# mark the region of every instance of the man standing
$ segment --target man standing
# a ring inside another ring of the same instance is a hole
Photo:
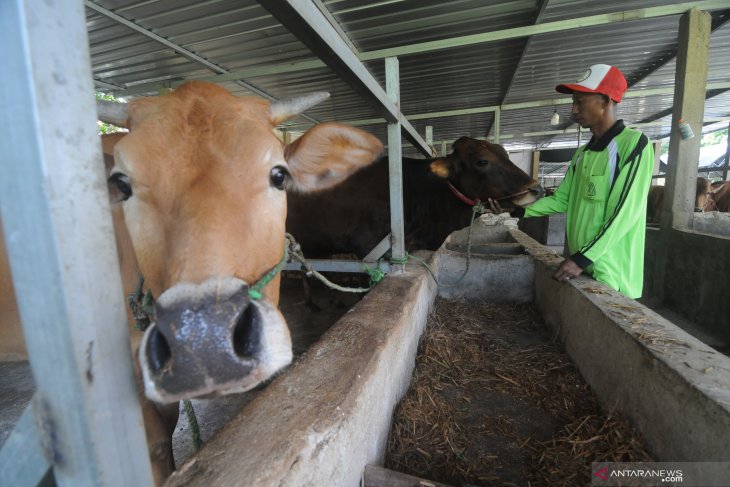
[[[647,195],[650,187],[654,161],[653,148],[647,137],[639,131],[625,127],[623,121],[616,118],[616,108],[627,88],[627,82],[618,68],[603,64],[592,65],[576,83],[557,85],[557,92],[573,94],[572,117],[581,127],[590,129],[593,135],[588,143],[577,150],[563,180],[554,195],[537,201],[526,209],[525,218],[565,212],[567,240],[570,256],[563,261],[553,277],[560,281],[566,281],[584,272],[631,298],[639,298],[642,292]]]

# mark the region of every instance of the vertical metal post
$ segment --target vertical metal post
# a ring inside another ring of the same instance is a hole
[[[431,150],[431,157],[435,156],[435,150],[433,144],[433,126],[429,126],[431,125],[425,127],[425,136],[426,142],[429,147]]]
[[[390,193],[392,257],[396,262],[405,258],[404,225],[404,214],[402,190],[403,186],[402,166],[401,125],[400,120],[388,124],[388,146]],[[397,57],[389,57],[385,59],[386,81],[386,93],[396,105],[400,114],[399,64]]]
[[[11,436],[25,439],[0,452],[0,484],[25,485],[43,480],[23,478],[23,472],[39,472],[51,466],[58,486],[150,486],[153,482],[134,376],[124,302],[96,121],[84,7],[82,2],[48,2],[44,0],[9,0],[0,2],[0,45],[5,46],[0,62],[0,126],[4,127],[0,140],[0,210],[17,299],[37,390],[32,404]],[[30,470],[18,460],[38,462],[38,454],[19,451],[26,447],[31,451],[42,451],[46,466]]]
[[[531,171],[531,178],[537,181],[539,177],[539,167],[540,155],[540,151],[534,149],[533,153]]]
[[[447,148],[448,144],[446,140],[443,140],[441,146],[441,155],[442,157],[446,156],[447,152]]]
[[[725,164],[722,164],[726,167],[722,171],[722,180],[727,182],[727,166],[730,166],[730,122],[727,127],[727,140],[724,142],[727,142],[727,149],[725,149]]]
[[[499,145],[500,141],[500,127],[501,111],[500,107],[496,107],[494,114],[494,143]]]

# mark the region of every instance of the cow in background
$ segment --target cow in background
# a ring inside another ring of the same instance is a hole
[[[511,162],[506,151],[499,145],[462,136],[453,145],[453,153],[442,158],[430,159],[403,159],[403,199],[406,248],[436,250],[450,233],[469,225],[472,215],[472,206],[479,200],[485,202],[489,198],[500,199],[500,204],[505,210],[527,206],[542,196],[543,190],[540,185]],[[373,165],[363,168],[338,187],[310,194],[292,194],[288,202],[287,231],[297,238],[306,257],[324,257],[340,253],[353,253],[362,259],[390,232],[390,215],[388,159],[384,158]]]
[[[127,267],[137,265],[156,301],[154,321],[140,341],[139,332],[131,331],[134,351],[138,349],[144,394],[157,403],[171,403],[175,420],[178,399],[246,391],[271,377],[292,360],[291,339],[285,320],[278,309],[280,275],[263,282],[262,277],[281,262],[285,247],[286,189],[304,193],[330,188],[378,157],[382,151],[381,141],[360,129],[334,123],[322,123],[310,129],[294,143],[284,147],[272,132],[275,126],[329,96],[322,93],[274,104],[255,97],[238,98],[211,83],[187,82],[168,96],[136,99],[127,104],[99,102],[99,119],[131,130],[105,145],[105,152],[114,154],[108,182],[115,206],[117,241],[131,244],[133,255],[120,254],[127,294],[136,281],[136,271]],[[143,401],[143,411],[155,482],[162,483],[174,468],[171,446],[171,429],[162,410]],[[260,292],[250,293],[250,287],[261,281]],[[3,327],[14,325],[10,319]]]
[[[719,181],[712,184],[712,191],[710,196],[717,210],[721,212],[730,212],[730,181]]]
[[[711,185],[709,180],[703,177],[697,177],[695,202],[694,207],[694,212],[705,212],[716,210],[715,204],[710,195],[711,191]],[[647,217],[648,222],[658,223],[661,214],[664,196],[664,186],[652,186],[648,194]]]

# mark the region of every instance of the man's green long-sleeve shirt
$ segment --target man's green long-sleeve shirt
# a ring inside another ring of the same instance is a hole
[[[611,129],[598,140],[592,138],[590,142],[576,151],[565,177],[553,196],[540,199],[525,210],[525,217],[538,216],[565,212],[568,246],[572,260],[596,279],[632,298],[639,298],[642,294],[647,195],[650,186],[654,162],[653,148],[647,137],[637,130],[628,129],[620,119]]]

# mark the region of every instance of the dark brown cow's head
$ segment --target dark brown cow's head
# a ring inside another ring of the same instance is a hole
[[[499,200],[500,205],[507,210],[516,206],[525,207],[542,197],[543,191],[541,186],[513,163],[502,146],[466,137],[462,137],[453,143],[453,152],[446,157],[434,160],[431,164],[432,173],[447,179],[463,194],[471,199],[485,201],[490,198]]]
[[[284,318],[278,310],[279,276],[263,288],[260,300],[248,289],[281,261],[285,244],[286,188],[305,192],[333,186],[364,165],[371,163],[382,152],[382,145],[375,137],[355,128],[337,124],[321,124],[312,128],[293,144],[284,147],[272,131],[277,124],[325,98],[327,94],[272,104],[256,97],[238,98],[216,85],[194,82],[183,85],[168,96],[135,100],[123,106],[100,106],[100,119],[129,127],[130,133],[115,145],[110,185],[118,194],[140,269],[157,300],[155,323],[146,331],[139,353],[148,398],[163,403],[191,397],[249,390],[292,361],[291,339]]]

